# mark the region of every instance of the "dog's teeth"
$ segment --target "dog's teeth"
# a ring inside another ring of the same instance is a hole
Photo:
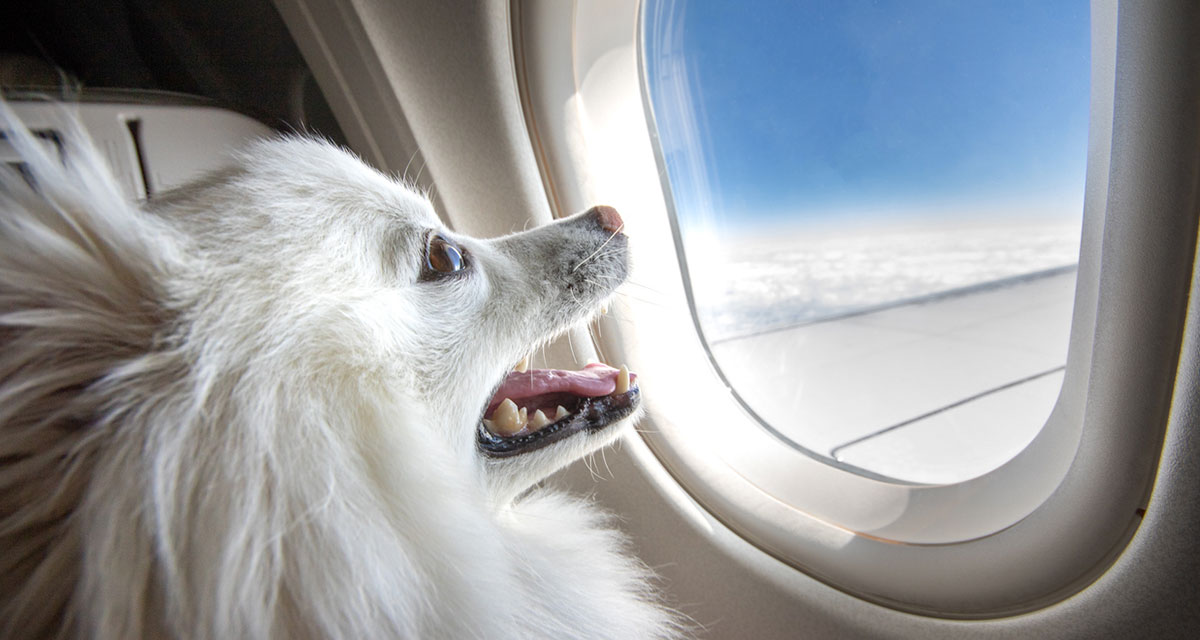
[[[554,420],[557,421],[571,414],[562,406],[560,404],[557,408]]]
[[[628,369],[624,364],[618,371],[615,393],[619,394],[623,394],[629,391],[630,387],[630,373]]]
[[[509,436],[519,431],[523,428],[525,423],[521,415],[524,410],[520,409],[511,399],[506,398],[500,404],[493,413],[491,420],[493,432],[503,436]]]
[[[530,419],[528,425],[531,430],[536,430],[541,428],[550,423],[549,418],[540,410],[536,410]]]
[[[514,366],[514,370],[522,373],[527,371],[529,366],[529,358],[530,357],[526,356]]]

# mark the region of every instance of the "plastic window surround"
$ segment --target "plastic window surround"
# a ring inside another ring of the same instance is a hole
[[[608,358],[629,362],[645,381],[648,412],[641,435],[672,476],[719,520],[777,558],[852,594],[908,611],[958,618],[994,617],[1036,609],[1075,592],[1101,574],[1137,528],[1155,473],[1175,373],[1196,236],[1196,196],[1186,188],[1197,168],[1188,133],[1196,128],[1200,82],[1191,71],[1187,21],[1173,14],[1190,11],[1187,1],[1141,4],[1092,1],[1092,92],[1083,237],[1067,371],[1058,403],[1041,434],[1015,459],[982,477],[949,486],[920,486],[865,478],[783,447],[753,421],[718,374],[695,330],[678,240],[642,94],[641,9],[638,0],[558,2],[518,0],[511,5],[515,64],[526,119],[552,207],[560,215],[603,201],[621,210],[632,240],[635,284],[598,328],[599,346]]]

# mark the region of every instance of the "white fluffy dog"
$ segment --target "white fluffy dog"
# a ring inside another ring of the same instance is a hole
[[[0,184],[0,636],[7,638],[637,638],[674,636],[679,628],[675,616],[656,603],[649,572],[632,556],[606,516],[580,500],[532,486],[552,471],[612,441],[638,411],[637,378],[600,364],[575,372],[540,370],[512,375],[513,363],[568,327],[588,319],[626,275],[626,241],[617,212],[603,206],[545,227],[495,240],[474,240],[446,231],[425,199],[327,143],[296,137],[253,144],[229,168],[140,206],[127,200],[76,126],[60,156],[36,141],[0,103],[0,126],[24,158],[24,168],[3,171]]]

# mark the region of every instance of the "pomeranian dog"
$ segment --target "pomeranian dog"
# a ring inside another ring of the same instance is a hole
[[[69,125],[59,153],[33,137],[1,103],[0,126],[24,162],[0,173],[0,636],[14,638],[660,638],[679,635],[678,617],[658,603],[651,572],[632,556],[610,518],[583,500],[533,486],[550,473],[614,440],[639,412],[637,376],[601,364],[579,371],[513,370],[525,354],[596,313],[627,275],[626,239],[618,212],[601,206],[556,223],[494,240],[475,240],[446,230],[425,198],[326,142],[297,136],[255,143],[213,175],[142,204],[128,200],[78,125]]]

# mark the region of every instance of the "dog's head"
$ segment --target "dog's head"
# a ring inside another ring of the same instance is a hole
[[[303,138],[261,143],[243,154],[237,167],[163,198],[154,205],[160,215],[182,226],[203,266],[192,270],[205,275],[195,288],[209,292],[191,331],[213,333],[195,342],[235,353],[267,354],[273,368],[317,379],[302,382],[309,388],[337,387],[344,396],[386,393],[400,399],[397,428],[416,429],[446,445],[456,458],[474,464],[496,497],[506,501],[558,468],[610,442],[639,407],[637,376],[597,363],[578,371],[514,370],[514,364],[562,332],[595,315],[627,275],[627,248],[618,213],[602,206],[555,223],[494,240],[472,239],[446,230],[425,198],[331,145]]]
[[[547,474],[607,443],[638,408],[634,376],[605,366],[512,373],[513,364],[568,327],[590,317],[626,277],[626,243],[616,211],[601,207],[541,228],[493,240],[474,240],[447,231],[424,198],[328,144],[298,137],[254,144],[226,169],[140,206],[127,200],[94,147],[75,129],[58,154],[17,125],[0,100],[0,121],[26,162],[18,171],[0,168],[0,396],[1,465],[10,490],[0,496],[0,555],[12,568],[0,583],[0,607],[15,628],[36,635],[142,635],[402,637],[549,637],[582,625],[601,637],[671,626],[667,615],[647,601],[646,575],[593,511],[548,491],[516,497]],[[614,615],[628,632],[611,631]]]

